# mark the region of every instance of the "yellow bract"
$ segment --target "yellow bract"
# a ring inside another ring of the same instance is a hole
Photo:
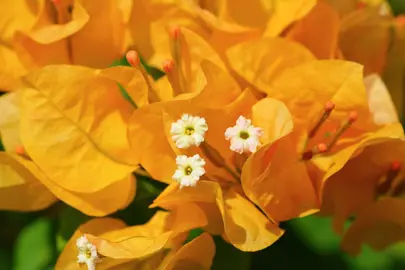
[[[103,76],[100,71],[82,67],[64,66],[50,66],[31,74],[24,78],[25,87],[21,91],[21,138],[24,146],[30,156],[46,174],[51,179],[62,187],[71,191],[89,193],[98,191],[128,176],[137,166],[138,160],[133,158],[132,150],[128,144],[126,137],[128,121],[134,109],[129,102],[122,97],[118,87],[117,82]]]
[[[204,233],[187,243],[184,242],[190,229],[201,224],[194,222],[194,225],[186,227],[178,227],[180,221],[190,213],[183,211],[178,218],[178,212],[168,213],[169,212],[158,211],[146,224],[136,226],[126,227],[124,223],[118,220],[112,219],[97,219],[91,220],[80,227],[75,233],[69,241],[59,258],[55,269],[75,269],[72,267],[77,267],[76,259],[78,251],[75,245],[76,239],[85,235],[90,242],[95,245],[99,254],[103,255],[102,261],[97,264],[97,268],[104,269],[132,269],[159,269],[163,270],[180,269],[210,269],[215,252],[215,245],[210,235]]]
[[[362,74],[362,67],[355,63],[336,60],[323,60],[321,61],[311,61],[286,70],[270,84],[266,92],[269,96],[284,102],[291,113],[295,124],[300,128],[304,127],[309,129],[320,116],[326,103],[330,100],[336,104],[336,108],[331,115],[331,119],[341,119],[346,116],[352,110],[358,111],[359,119],[363,125],[367,124],[368,119],[364,117],[368,115],[366,91],[363,83]]]
[[[18,93],[9,93],[0,97],[0,135],[2,143],[4,147],[7,152],[14,152],[16,148],[22,145],[20,140],[19,131],[20,110],[19,107],[19,97]]]
[[[285,69],[292,68],[300,64],[310,61],[315,60],[314,56],[305,48],[299,44],[280,38],[266,38],[264,39],[250,41],[236,45],[227,51],[227,57],[231,67],[241,76],[251,84],[253,84],[258,90],[266,93],[271,84]]]
[[[14,1],[10,1],[2,1],[0,11],[0,67],[0,90],[7,91],[14,89],[18,84],[18,77],[24,74],[25,70],[13,48],[12,43],[13,36],[17,30],[26,30],[32,27],[37,17],[38,11],[43,4],[43,1],[35,1],[29,2],[22,0]]]
[[[370,7],[363,9],[357,10],[342,18],[339,36],[339,43],[343,56],[348,60],[357,62],[364,65],[364,71],[366,75],[373,73],[377,73],[381,74],[386,63],[387,51],[388,53],[392,39],[392,33],[393,19],[391,15],[382,13],[383,6],[381,5],[374,7]],[[384,9],[388,9],[386,5]]]
[[[306,163],[302,161],[295,155],[296,151],[290,134],[272,144],[267,145],[251,156],[246,162],[243,168],[242,175],[242,182],[243,188],[247,196],[261,208],[270,219],[279,222],[291,219],[297,217],[301,217],[313,213],[319,209],[319,203],[314,185],[308,171]]]
[[[179,190],[177,182],[171,185],[154,201],[153,206],[158,206],[167,209],[174,210],[178,207],[185,204],[195,204],[203,210],[208,220],[208,226],[206,230],[216,234],[220,234],[232,244],[236,247],[244,251],[253,251],[260,250],[274,243],[284,232],[270,221],[251,203],[234,189],[230,188],[222,191],[220,185],[214,182],[201,180],[196,187],[186,187]]]
[[[11,154],[0,152],[0,192],[2,195],[0,202],[0,208],[7,210],[34,211],[44,209],[59,199],[90,216],[104,216],[121,209],[125,208],[133,199],[135,195],[136,185],[135,179],[130,175],[125,178],[116,182],[101,190],[93,193],[82,193],[69,191],[60,186],[45,175],[36,164],[26,158]]]
[[[337,12],[323,1],[319,1],[316,5],[304,18],[300,20],[289,29],[286,35],[286,38],[291,39],[302,44],[314,54],[319,59],[334,59],[338,50],[338,35],[340,23],[339,16]]]
[[[76,64],[99,68],[105,68],[122,55],[125,49],[125,15],[116,1],[110,0],[100,2],[79,0],[71,1],[48,1],[42,0],[29,2],[23,1],[12,2],[10,1],[2,2],[0,6],[2,11],[0,22],[0,63],[2,63],[0,73],[0,90],[10,91],[19,86],[19,78],[29,70],[51,64]]]
[[[115,1],[109,0],[102,2],[75,0],[71,5],[57,2],[54,4],[58,17],[56,21],[43,11],[34,28],[26,32],[23,31],[18,33],[15,38],[15,44],[17,52],[26,65],[30,67],[42,66],[48,64],[59,64],[66,63],[77,64],[100,68],[107,66],[120,56],[124,49],[124,19],[121,11]],[[70,5],[73,10],[71,14],[68,11]]]
[[[49,206],[57,200],[57,199],[38,179],[39,170],[33,172],[20,161],[23,159],[17,156],[2,152],[0,152],[0,209],[6,210],[23,211],[34,211],[41,210]],[[29,165],[35,167],[34,163]]]

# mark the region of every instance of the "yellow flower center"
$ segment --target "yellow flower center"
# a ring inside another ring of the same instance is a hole
[[[90,249],[86,249],[85,254],[85,255],[89,260],[92,256],[92,254]]]
[[[189,166],[188,165],[185,169],[185,173],[186,175],[190,175],[192,173],[193,169]]]
[[[249,138],[249,133],[245,131],[241,131],[239,134],[239,136],[240,138],[245,140]]]
[[[195,130],[194,131],[194,127],[190,126],[189,126],[185,128],[185,134],[188,135],[192,135],[193,134]]]

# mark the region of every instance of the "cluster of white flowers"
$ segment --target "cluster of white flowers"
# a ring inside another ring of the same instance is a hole
[[[208,129],[207,121],[202,117],[185,114],[182,117],[172,124],[171,129],[172,138],[178,148],[185,149],[194,146],[200,146],[200,144],[204,142],[204,136]],[[254,152],[261,146],[259,139],[263,133],[262,129],[252,125],[250,120],[242,116],[237,119],[235,126],[227,129],[225,133],[225,138],[230,141],[230,149],[240,154],[247,152]],[[177,169],[172,177],[180,184],[180,188],[184,187],[195,186],[199,180],[201,176],[205,174],[204,166],[206,161],[197,154],[189,158],[188,156],[181,155],[176,158]]]
[[[91,243],[90,243],[86,237],[87,236],[82,236],[76,240],[76,245],[79,253],[77,257],[77,262],[81,264],[86,264],[88,268],[88,270],[94,270],[96,269],[96,265],[100,260],[98,256],[96,247]]]

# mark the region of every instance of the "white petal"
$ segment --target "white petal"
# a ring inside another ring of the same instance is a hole
[[[179,165],[185,165],[187,163],[188,157],[185,155],[180,155],[176,157],[176,164]]]
[[[204,141],[204,137],[201,135],[197,133],[194,133],[193,136],[192,136],[196,146],[198,146]]]
[[[173,176],[171,177],[175,180],[179,182],[181,181],[181,180],[184,176],[184,170],[176,170]]]
[[[226,128],[228,129],[225,132],[225,136],[226,140],[229,140],[234,137],[238,134],[240,130],[239,128],[235,126],[235,127]]]
[[[191,175],[199,178],[200,177],[205,174],[205,170],[202,168],[198,168],[194,169]]]
[[[181,116],[181,120],[185,121],[189,121],[190,115],[188,114],[184,114]]]
[[[85,263],[87,261],[87,257],[84,255],[86,254],[80,253],[79,254],[77,257],[77,262],[80,263]]]
[[[233,151],[234,151],[241,154],[242,152],[243,154],[244,146],[244,141],[241,139],[235,138],[234,137],[231,141],[230,149]]]
[[[246,117],[240,116],[237,120],[236,122],[237,126],[245,128],[249,127],[251,124],[251,120],[244,118]]]

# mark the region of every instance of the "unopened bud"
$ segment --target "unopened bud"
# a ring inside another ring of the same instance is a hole
[[[23,155],[25,154],[25,150],[23,146],[16,146],[15,151],[16,154],[19,155]]]
[[[328,101],[325,105],[325,110],[326,112],[330,112],[335,108],[335,104],[331,101]]]
[[[175,65],[173,60],[169,59],[165,60],[162,64],[163,71],[166,73],[171,73],[173,70]]]
[[[126,53],[126,59],[129,64],[133,67],[135,67],[139,66],[140,62],[140,60],[137,52],[133,50],[131,50]]]
[[[181,32],[180,27],[177,26],[173,27],[170,31],[170,37],[174,40],[175,40],[179,39]]]
[[[390,166],[390,170],[393,171],[400,171],[401,169],[401,164],[402,166],[401,162],[397,161],[393,161]]]
[[[357,112],[355,111],[351,111],[353,112],[350,112],[348,120],[350,124],[355,123],[353,122],[357,121],[358,117],[359,117]]]
[[[318,153],[323,153],[327,152],[327,145],[325,143],[321,143],[316,146],[317,152]]]

